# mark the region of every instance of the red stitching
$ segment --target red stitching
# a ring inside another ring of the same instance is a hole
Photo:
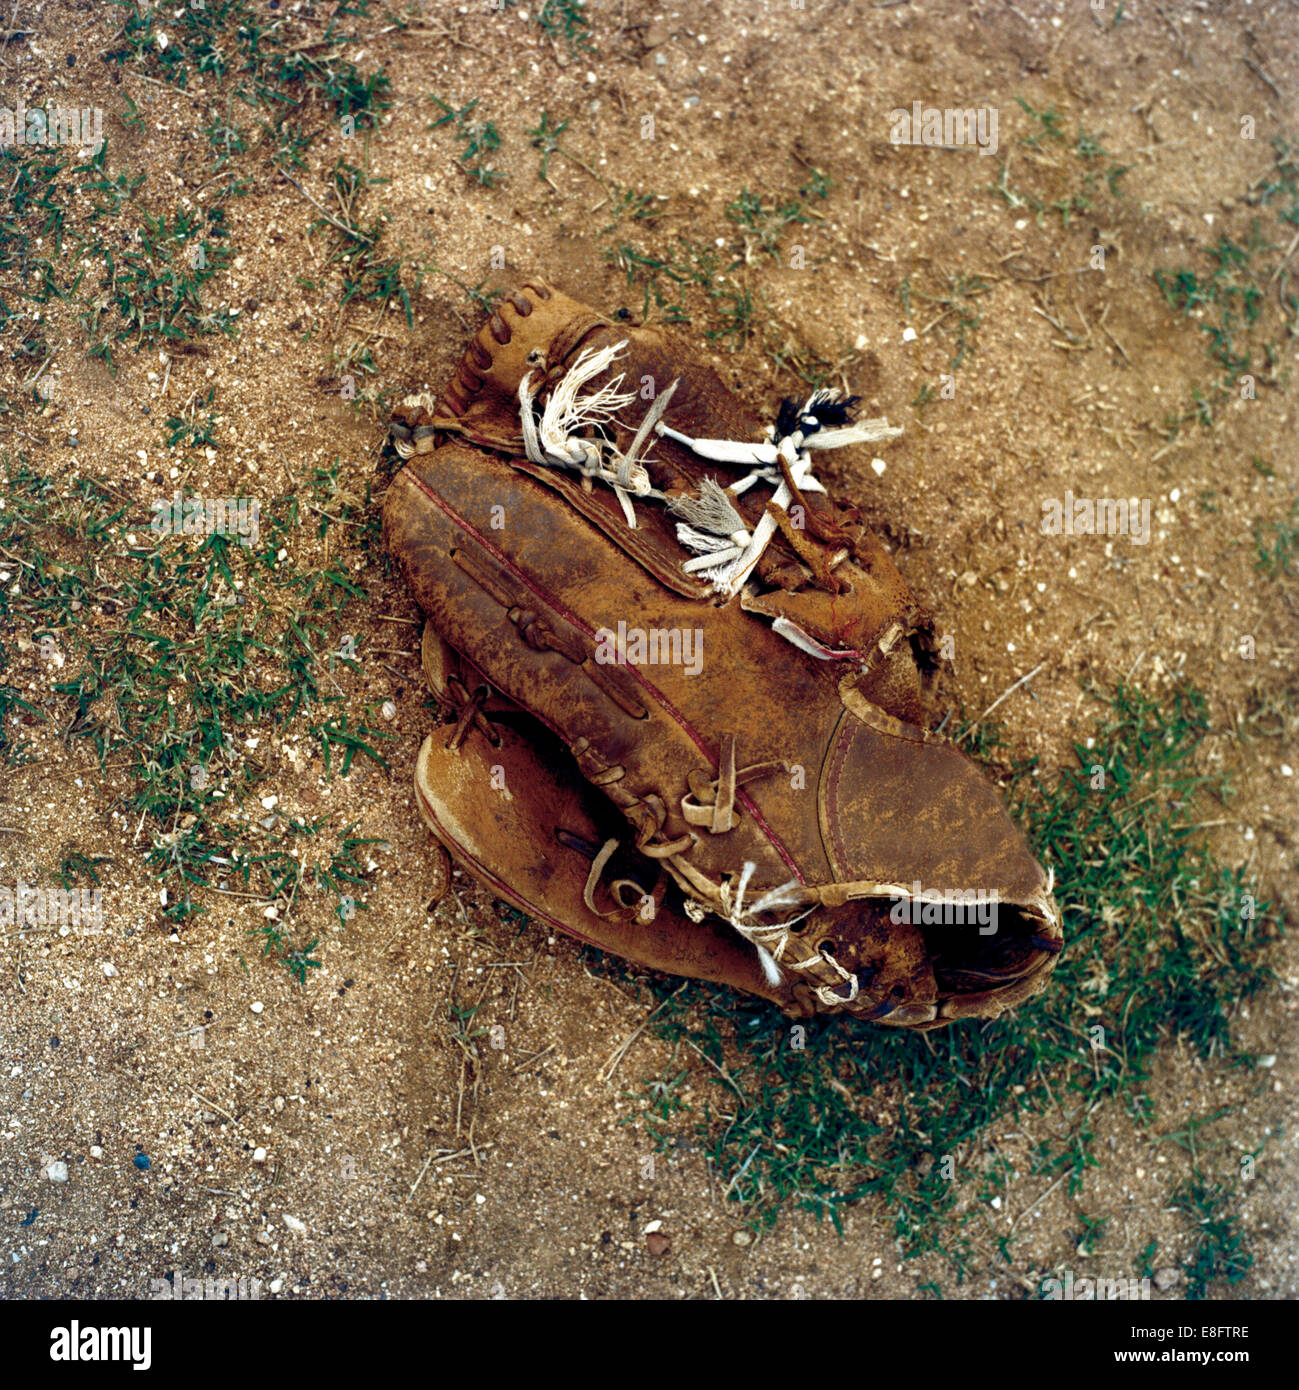
[[[542,603],[552,608],[574,627],[594,640],[595,631],[570,612],[553,596],[538,587],[527,574],[520,570],[408,466],[401,471],[437,506],[458,526],[471,536]],[[642,675],[637,667],[629,664],[626,669],[632,676],[689,737],[715,772],[721,765],[682,713],[653,685]],[[806,882],[796,862],[747,794],[737,787],[736,799],[745,808],[799,883]]]

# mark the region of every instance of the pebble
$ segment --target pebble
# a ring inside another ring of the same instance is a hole
[[[251,1160],[256,1164],[262,1164],[266,1161],[267,1153],[265,1148],[260,1146],[255,1149]]]
[[[260,1001],[255,1001],[249,1006],[252,1013],[260,1015],[264,1009],[264,1004]]]
[[[670,1251],[671,1245],[670,1238],[657,1230],[647,1235],[646,1242],[649,1253],[655,1257],[662,1257]]]
[[[55,1182],[67,1182],[69,1177],[68,1165],[63,1160],[53,1160],[46,1165],[45,1173],[49,1180]]]
[[[284,1224],[292,1231],[298,1234],[306,1234],[308,1230],[307,1224],[300,1219],[292,1215],[285,1213],[283,1217]]]
[[[734,1244],[741,1247],[745,1247],[751,1244],[753,1239],[753,1233],[744,1227],[733,1232],[732,1239]]]
[[[1181,1271],[1173,1267],[1165,1267],[1155,1272],[1154,1283],[1156,1288],[1161,1291],[1165,1291],[1176,1286],[1181,1280]]]

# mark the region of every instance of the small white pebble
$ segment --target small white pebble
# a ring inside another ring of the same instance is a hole
[[[306,1234],[308,1229],[306,1223],[300,1219],[292,1215],[285,1213],[283,1217],[284,1224],[291,1230],[298,1234]]]
[[[250,1006],[251,1011],[255,1014],[260,1014],[263,1012],[264,1006],[261,1001],[254,1001]]]
[[[871,463],[871,467],[877,476],[882,476],[886,470],[887,464],[882,458],[877,457],[872,459]]]
[[[903,330],[902,339],[905,342],[914,341],[918,335],[913,327],[909,326]]]
[[[256,1164],[261,1164],[265,1162],[267,1155],[266,1148],[258,1146],[254,1151],[252,1161]]]
[[[66,1163],[60,1160],[49,1162],[45,1169],[46,1175],[50,1181],[61,1183],[68,1181],[68,1168]]]

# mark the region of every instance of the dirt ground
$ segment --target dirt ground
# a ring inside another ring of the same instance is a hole
[[[1128,678],[1153,695],[1189,675],[1226,731],[1262,691],[1292,699],[1298,631],[1293,578],[1258,570],[1255,530],[1290,518],[1299,481],[1293,332],[1276,331],[1253,399],[1236,392],[1170,438],[1164,424],[1221,375],[1197,326],[1159,293],[1155,271],[1197,263],[1222,234],[1246,244],[1277,136],[1296,134],[1299,10],[1294,4],[1034,3],[591,3],[589,51],[541,28],[534,0],[503,8],[432,3],[360,16],[353,61],[388,73],[393,101],[372,130],[321,132],[292,183],[255,163],[253,189],[227,207],[233,253],[208,295],[239,312],[239,337],[206,336],[204,354],[117,351],[111,373],[66,303],[45,308],[53,392],[0,419],[0,445],[67,481],[90,475],[116,488],[141,532],[157,492],[312,497],[307,480],[337,459],[350,516],[374,518],[382,501],[383,412],[341,399],[337,346],[364,339],[379,390],[440,389],[483,314],[463,287],[539,274],[607,311],[664,312],[615,258],[608,184],[652,195],[663,227],[747,255],[754,314],[712,345],[725,378],[764,411],[814,362],[906,431],[872,469],[872,450],[852,450],[820,471],[861,505],[956,644],[946,703],[976,715],[1032,671],[999,708],[1008,759],[1035,755],[1047,780],[1091,730],[1080,685]],[[646,1028],[648,997],[591,966],[576,943],[521,923],[460,875],[435,907],[438,867],[412,803],[411,767],[431,717],[419,676],[417,611],[362,520],[319,537],[310,524],[285,535],[286,566],[340,559],[363,594],[346,619],[374,658],[330,671],[347,711],[396,737],[341,777],[307,738],[265,724],[239,731],[258,778],[240,818],[325,816],[363,839],[363,910],[343,926],[305,892],[292,935],[323,938],[305,987],[248,938],[268,921],[265,897],[198,892],[207,912],[169,919],[146,854],[162,828],[133,808],[127,765],[65,736],[76,703],[57,689],[82,658],[71,630],[49,660],[17,610],[1,623],[9,684],[49,718],[23,728],[33,758],[0,776],[0,884],[45,882],[69,852],[103,857],[104,931],[7,930],[0,974],[0,1289],[6,1297],[142,1297],[172,1274],[261,1279],[266,1297],[865,1298],[1026,1298],[1050,1270],[1127,1274],[1150,1239],[1175,1272],[1192,1236],[1166,1199],[1182,1150],[1150,1142],[1115,1105],[1099,1107],[1084,1206],[1110,1220],[1103,1261],[1077,1250],[1079,1197],[1026,1169],[1040,1116],[985,1136],[1018,1175],[978,1228],[977,1261],[960,1283],[939,1253],[904,1260],[883,1204],[850,1207],[842,1235],[792,1204],[756,1231],[685,1129],[662,1151],[647,1126],[646,1083],[688,1065],[683,1101],[702,1099],[709,1067]],[[1230,1104],[1228,1148],[1263,1151],[1239,1206],[1254,1262],[1242,1281],[1209,1296],[1296,1297],[1299,965],[1292,937],[1275,947],[1276,985],[1239,1009],[1238,1035],[1265,1063],[1257,1072],[1214,1069],[1171,1040],[1154,1070],[1162,1126]],[[109,169],[144,170],[160,199],[203,207],[216,85],[200,72],[185,91],[98,56],[113,45],[125,11],[53,0],[16,8],[25,36],[0,48],[3,104],[59,98],[104,108]],[[1293,703],[1282,739],[1246,745],[1223,733],[1205,753],[1231,770],[1238,798],[1205,829],[1224,864],[1248,864],[1282,913],[1296,901]],[[386,211],[385,243],[426,267],[407,324],[398,298],[346,307],[317,222],[325,169],[342,154],[371,173],[366,217]],[[912,105],[997,109],[999,152],[890,144],[890,111]],[[1076,496],[1150,499],[1151,537],[1042,534],[1042,499]],[[746,188],[780,204],[815,170],[833,181],[781,235],[779,263],[726,212]],[[471,178],[433,95],[498,131],[494,183]],[[215,385],[211,447],[166,447],[160,420]],[[543,112],[568,122],[542,181],[532,136]],[[454,1006],[504,1042],[467,1052],[446,1023]],[[1116,196],[1083,180],[1107,161],[1126,167]],[[91,647],[116,619],[91,605],[82,633]],[[1261,284],[1279,325],[1289,271]],[[1065,114],[1059,142],[1019,103]],[[869,1103],[887,1118],[900,1098],[883,1075]],[[1080,127],[1104,143],[1096,166],[1075,151]],[[284,5],[323,35],[330,11]],[[32,373],[5,357],[8,392]],[[1050,209],[1084,187],[1091,206]],[[1180,1272],[1157,1297],[1183,1296]]]

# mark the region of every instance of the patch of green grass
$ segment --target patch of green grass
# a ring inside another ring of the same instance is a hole
[[[1211,728],[1204,697],[1183,686],[1159,702],[1123,685],[1110,697],[1092,693],[1098,713],[1093,746],[1076,748],[1077,765],[1046,786],[1031,763],[1013,770],[1013,806],[1054,874],[1066,932],[1066,949],[1046,993],[995,1021],[966,1021],[920,1037],[836,1018],[793,1024],[767,1005],[694,981],[677,994],[678,982],[616,966],[669,1002],[651,1026],[675,1046],[668,1075],[699,1053],[709,1065],[696,1079],[708,1092],[688,1122],[722,1188],[759,1224],[773,1221],[787,1202],[839,1223],[843,1207],[865,1200],[881,1204],[907,1254],[941,1251],[962,1278],[983,1214],[968,1193],[1001,1191],[1010,1174],[979,1166],[985,1133],[1030,1111],[1054,1116],[1028,1167],[1035,1176],[1067,1179],[1067,1191],[1077,1196],[1096,1160],[1091,1112],[1102,1101],[1118,1102],[1143,1127],[1157,1112],[1149,1074],[1157,1053],[1177,1040],[1210,1064],[1248,1063],[1232,1039],[1233,1010],[1272,979],[1265,953],[1280,924],[1242,871],[1218,863],[1194,835],[1198,802],[1228,796],[1225,776],[1202,768],[1196,756]]]
[[[203,302],[202,288],[233,258],[225,240],[228,235],[223,209],[213,207],[202,213],[178,208],[174,216],[154,216],[138,207],[139,220],[133,242],[115,256],[110,248],[105,247],[103,290],[82,318],[93,345],[89,354],[111,361],[112,342],[130,342],[136,350],[162,343],[179,343],[217,332],[235,336],[234,314],[226,307],[206,308]]]
[[[310,26],[309,17],[285,5],[278,13],[250,0],[209,0],[167,8],[146,5],[137,0],[110,0],[122,15],[121,29],[104,58],[132,71],[140,71],[187,91],[196,77],[218,80],[240,104],[265,109],[276,123],[289,117],[299,125],[306,105],[318,102],[351,128],[375,125],[378,115],[391,105],[390,81],[380,69],[364,74],[343,53],[359,37],[340,28],[347,18],[364,17],[369,3],[337,6],[323,31]]]
[[[1274,579],[1284,576],[1291,577],[1296,574],[1296,559],[1299,555],[1299,496],[1295,496],[1286,515],[1279,520],[1256,521],[1253,533],[1257,550],[1256,569]]]
[[[537,22],[550,38],[557,41],[562,39],[573,53],[595,52],[591,39],[591,25],[587,18],[584,0],[545,0],[537,14]]]
[[[0,616],[56,643],[66,662],[52,692],[64,703],[68,739],[85,741],[129,782],[122,803],[151,833],[146,863],[168,893],[166,915],[176,922],[210,907],[229,880],[238,880],[291,913],[303,884],[337,904],[364,878],[356,851],[370,842],[317,821],[244,811],[251,794],[271,770],[257,746],[270,730],[319,753],[327,776],[346,776],[358,756],[386,768],[380,742],[394,736],[371,725],[372,713],[348,713],[337,676],[363,659],[344,626],[349,607],[363,595],[340,558],[313,570],[281,558],[308,513],[297,496],[275,498],[260,507],[259,534],[248,546],[230,535],[162,536],[152,535],[148,510],[89,479],[69,481],[37,472],[22,458],[5,461],[0,547],[21,559],[16,580],[0,589]],[[337,524],[372,513],[369,502],[345,491],[336,465],[316,478],[310,493]],[[7,740],[13,715],[39,712],[5,687],[0,692],[0,740]],[[279,954],[298,974],[310,967],[291,951]]]
[[[726,208],[727,218],[734,223],[743,245],[731,270],[740,264],[753,265],[756,254],[769,256],[777,265],[781,265],[780,240],[790,226],[805,225],[818,214],[810,212],[802,198],[768,204],[761,197],[745,188]]]
[[[0,762],[7,769],[15,769],[35,760],[28,752],[30,740],[15,738],[14,726],[21,717],[30,721],[43,720],[47,717],[41,710],[24,699],[14,687],[0,683]],[[4,649],[0,648],[0,657]]]
[[[725,239],[698,239],[679,233],[666,240],[655,237],[664,199],[611,184],[606,187],[613,205],[612,220],[601,229],[601,235],[615,234],[602,250],[603,259],[623,275],[628,286],[641,289],[643,319],[655,312],[671,324],[699,323],[706,337],[736,353],[760,339],[762,348],[780,369],[793,371],[808,383],[825,384],[836,364],[817,361],[806,350],[781,339],[773,328],[762,327],[772,316],[763,314],[759,288],[749,272],[765,258],[782,264],[782,235],[791,227],[821,216],[807,207],[806,199],[827,197],[833,181],[816,169],[805,165],[805,177],[797,196],[769,202],[745,188],[725,209],[734,230],[728,247]],[[548,132],[557,137],[562,125]]]
[[[262,957],[274,956],[284,965],[299,984],[305,986],[309,970],[321,968],[323,963],[314,957],[314,953],[319,944],[319,938],[314,938],[300,947],[294,947],[290,936],[277,924],[272,922],[263,927],[250,930],[248,934],[261,940],[262,946]]]
[[[478,105],[479,98],[475,98],[457,111],[435,95],[430,98],[444,114],[428,125],[429,130],[451,125],[454,136],[461,145],[458,164],[468,176],[481,185],[490,187],[505,180],[505,174],[483,160],[501,147],[500,137],[493,123],[471,118]]]
[[[1240,1283],[1253,1265],[1253,1256],[1245,1247],[1245,1238],[1240,1217],[1230,1209],[1238,1202],[1233,1185],[1208,1182],[1196,1167],[1190,1178],[1175,1191],[1170,1204],[1191,1218],[1198,1230],[1194,1252],[1184,1265],[1187,1282],[1186,1298],[1190,1301],[1203,1300],[1214,1283],[1221,1281],[1231,1286]]]
[[[1012,210],[1027,209],[1033,212],[1039,225],[1054,211],[1066,230],[1074,221],[1096,210],[1106,193],[1111,199],[1123,196],[1118,183],[1132,166],[1117,164],[1098,136],[1079,127],[1072,145],[1065,132],[1063,115],[1053,106],[1041,112],[1021,97],[1014,98],[1029,118],[1027,131],[1015,142],[1022,153],[1021,164],[1027,163],[1034,174],[1032,189],[1011,187],[1009,179],[1012,160],[1003,160],[997,183],[986,189]]]
[[[62,887],[66,890],[72,888],[83,877],[97,886],[100,882],[97,870],[101,865],[113,862],[111,856],[99,855],[87,856],[74,850],[63,858],[56,876]]]
[[[202,407],[211,407],[215,397],[215,387],[210,387],[205,396],[196,391],[182,406],[178,414],[165,417],[164,425],[167,446],[184,448],[213,446],[216,442],[216,420],[212,410],[208,410],[205,419],[200,420],[199,412]]]
[[[926,294],[912,288],[908,279],[903,299],[909,315],[910,303],[914,300],[938,306],[941,312],[921,329],[921,337],[931,328],[938,328],[953,338],[953,349],[949,367],[954,373],[975,350],[975,333],[981,322],[981,315],[975,306],[975,301],[991,289],[989,283],[977,275],[969,276],[960,273],[947,276],[946,286],[934,295]]]
[[[1299,296],[1289,288],[1289,264],[1285,254],[1299,207],[1299,175],[1294,146],[1280,136],[1274,142],[1273,168],[1252,186],[1245,201],[1267,214],[1253,221],[1248,238],[1243,244],[1225,235],[1200,252],[1201,263],[1156,270],[1153,276],[1167,305],[1184,319],[1193,320],[1206,338],[1206,355],[1220,373],[1206,388],[1191,387],[1191,407],[1169,418],[1166,431],[1171,440],[1182,423],[1197,423],[1203,428],[1212,428],[1219,408],[1230,399],[1249,398],[1261,387],[1286,388],[1290,370],[1279,367],[1283,355],[1273,341],[1281,333],[1292,339],[1299,333]],[[1282,310],[1277,324],[1276,305]]]

